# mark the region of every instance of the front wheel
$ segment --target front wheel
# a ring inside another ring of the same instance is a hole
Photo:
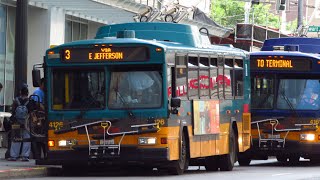
[[[286,156],[281,155],[277,155],[276,158],[278,162],[282,162],[283,163],[287,162],[287,158],[288,159]]]
[[[174,175],[179,175],[183,174],[186,169],[188,168],[189,162],[189,158],[187,148],[187,144],[186,137],[184,133],[182,133],[182,135],[180,145],[180,156],[179,160],[171,162],[170,163],[168,166],[164,167],[159,167],[158,170],[163,171],[163,170],[168,172],[169,174]]]
[[[223,171],[231,171],[233,168],[236,161],[236,157],[237,151],[236,153],[237,148],[237,144],[234,132],[232,129],[230,133],[229,146],[229,154],[223,155],[220,158],[220,170]]]
[[[241,157],[238,158],[238,162],[240,166],[249,166],[250,165],[251,159],[248,157],[244,156],[244,157],[239,158]]]

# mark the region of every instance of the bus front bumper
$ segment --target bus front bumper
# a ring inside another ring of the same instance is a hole
[[[251,148],[251,152],[252,150],[253,154],[257,153],[258,154],[262,154],[270,156],[283,155],[299,155],[303,157],[307,157],[311,156],[320,155],[320,150],[319,152],[320,147],[320,143],[316,142],[302,142],[298,141],[286,140],[284,145],[275,141],[271,142],[271,141],[265,144],[261,144],[259,148],[259,143],[257,139],[253,139],[253,145]]]
[[[48,151],[47,158],[43,159],[36,160],[36,165],[61,165],[65,164],[86,163],[103,163],[111,165],[117,164],[121,165],[122,164],[153,164],[153,165],[157,164],[161,165],[163,163],[168,162],[169,156],[169,148],[140,148],[136,146],[121,146],[120,156],[115,153],[115,155],[101,156],[94,158],[90,157],[88,151],[88,147],[85,149],[70,150],[62,151],[61,150],[57,151]]]

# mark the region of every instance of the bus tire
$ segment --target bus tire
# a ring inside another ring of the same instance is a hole
[[[252,160],[248,157],[244,156],[242,157],[238,157],[238,162],[240,166],[249,166],[251,161]]]
[[[277,155],[276,158],[278,162],[282,162],[283,163],[287,162],[287,158],[288,159],[286,156],[281,155]]]
[[[293,165],[297,164],[298,163],[299,163],[300,156],[296,155],[291,155],[293,156],[289,156],[289,163]]]
[[[220,158],[220,171],[232,171],[233,167],[234,167],[234,163],[236,162],[236,153],[237,155],[236,148],[237,144],[234,131],[232,129],[230,132],[229,149],[229,154],[222,155]]]
[[[182,132],[181,142],[180,155],[179,160],[175,161],[173,161],[171,166],[169,166],[168,170],[169,174],[174,175],[179,175],[183,174],[186,169],[188,168],[189,160],[187,152],[187,143],[186,136],[184,132]]]
[[[209,156],[211,157],[206,157],[205,160],[205,167],[206,171],[217,171],[218,169],[218,158],[215,156]]]

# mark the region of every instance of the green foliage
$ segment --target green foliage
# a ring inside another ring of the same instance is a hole
[[[245,6],[245,2],[237,0],[212,0],[211,11],[211,15],[214,20],[219,24],[223,26],[228,27],[234,28],[235,27],[237,23],[242,23],[244,22],[245,12],[244,8]],[[254,24],[276,28],[279,28],[280,22],[279,24],[280,20],[279,17],[271,13],[270,14],[270,9],[271,5],[269,4],[265,4],[261,3],[258,5],[254,5],[250,12],[250,23],[252,23],[252,17],[254,17]]]

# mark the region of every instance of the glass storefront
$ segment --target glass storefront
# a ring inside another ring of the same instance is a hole
[[[3,111],[2,105],[11,106],[14,94],[14,55],[15,23],[16,11],[15,7],[8,6],[0,4],[0,83],[2,83],[4,87],[0,94],[0,111]]]

